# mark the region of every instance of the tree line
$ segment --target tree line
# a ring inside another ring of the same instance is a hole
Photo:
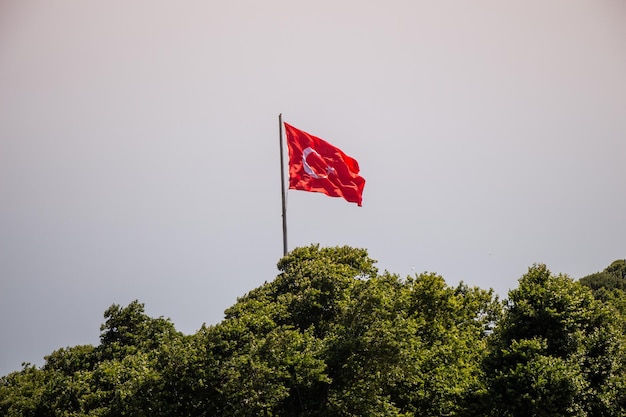
[[[279,276],[238,299],[219,324],[201,327],[195,334],[185,335],[176,330],[170,319],[148,317],[138,300],[126,306],[113,305],[105,311],[99,344],[62,348],[48,355],[42,368],[25,363],[22,370],[0,377],[0,415],[8,417],[131,416],[447,416],[467,417],[580,416],[626,416],[626,260],[617,260],[604,270],[579,280],[551,273],[544,264],[532,265],[503,301],[491,291],[465,285],[450,286],[436,273],[423,273],[405,277],[378,270],[366,250],[347,247],[321,248],[315,245],[295,249],[278,262]]]

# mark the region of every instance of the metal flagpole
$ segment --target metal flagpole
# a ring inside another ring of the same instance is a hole
[[[283,256],[287,255],[287,232],[286,209],[286,202],[285,181],[284,168],[283,145],[283,133],[282,112],[279,116],[279,134],[280,156],[280,162],[281,166],[280,169],[281,185],[282,207],[282,221],[283,243]]]

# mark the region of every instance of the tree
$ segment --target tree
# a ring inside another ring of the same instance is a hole
[[[152,318],[145,314],[144,305],[135,299],[128,306],[122,307],[116,304],[111,305],[104,313],[105,323],[101,325],[100,345],[97,350],[102,359],[113,359],[137,352],[149,352],[159,347],[166,340],[179,335],[171,321],[162,317]]]
[[[205,330],[207,366],[212,369],[210,379],[215,400],[209,406],[216,413],[235,416],[254,415],[324,415],[325,397],[330,381],[325,360],[325,341],[336,319],[342,302],[348,295],[348,289],[376,273],[373,260],[369,259],[366,251],[346,247],[321,249],[315,245],[294,250],[279,262],[278,267],[281,272],[275,280],[251,291],[225,312],[224,322]]]
[[[144,311],[144,305],[136,300],[125,307],[114,304],[105,311],[105,322],[101,327],[101,344],[95,349],[99,360],[93,371],[91,384],[96,388],[91,394],[85,404],[86,409],[104,416],[155,416],[168,415],[171,407],[165,400],[167,393],[164,389],[166,376],[163,372],[164,367],[163,352],[167,352],[169,346],[177,343],[183,336],[175,328],[169,319],[148,317]]]
[[[45,391],[45,372],[28,363],[24,363],[21,371],[11,373],[0,378],[0,415],[8,417],[36,417],[41,415],[42,408],[42,404],[41,400]]]
[[[329,391],[329,414],[342,416],[355,415],[385,416],[404,415],[462,415],[466,402],[480,383],[482,357],[484,353],[487,334],[491,324],[491,311],[497,308],[492,293],[460,284],[456,288],[447,286],[441,275],[423,273],[413,278],[401,279],[397,275],[385,274],[370,279],[359,286],[347,300],[328,343],[328,357],[329,375],[333,381]]]
[[[602,289],[610,291],[614,289],[626,290],[626,260],[617,260],[602,271],[591,274],[584,277],[579,280],[580,283],[592,289],[596,293]]]
[[[535,265],[520,279],[518,288],[510,291],[503,318],[498,324],[491,340],[491,352],[484,365],[487,378],[487,406],[493,416],[622,416],[624,410],[616,406],[617,388],[620,384],[622,341],[611,312],[601,303],[594,299],[590,290],[564,275],[553,276],[545,265]]]
[[[0,378],[0,415],[11,417],[213,416],[441,416],[548,416],[612,417],[626,414],[626,382],[624,340],[626,293],[617,288],[590,288],[563,275],[553,275],[543,264],[531,267],[503,304],[489,291],[459,283],[451,287],[438,274],[426,273],[404,278],[387,272],[380,274],[366,250],[347,247],[322,248],[316,245],[296,249],[279,261],[277,278],[248,292],[226,311],[223,322],[202,328],[193,335],[181,335],[168,319],[148,317],[137,300],[124,307],[114,304],[105,311],[99,346],[71,346],[52,352],[41,369],[26,364],[22,370]],[[621,281],[624,262],[615,262],[603,272]]]
[[[281,274],[274,280],[252,291],[227,310],[225,321],[207,331],[207,352],[212,361],[221,363],[214,381],[218,402],[212,410],[222,415],[335,416],[364,415],[461,415],[466,399],[472,397],[481,380],[481,364],[487,337],[499,305],[491,292],[465,286],[448,287],[442,277],[435,274],[424,274],[406,279],[387,273],[380,275],[365,250],[345,247],[321,249],[316,245],[296,249],[278,263]]]
[[[437,415],[462,416],[469,400],[473,399],[482,379],[480,364],[484,355],[486,342],[498,305],[491,292],[465,286],[448,287],[441,276],[427,273],[404,279],[389,273],[380,274],[365,250],[346,247],[324,248],[314,245],[295,249],[278,263],[280,272],[276,279],[250,291],[225,312],[225,320],[215,325],[202,327],[195,335],[185,336],[177,332],[168,319],[147,317],[142,303],[134,301],[124,308],[114,304],[106,310],[100,345],[59,349],[48,356],[43,369],[29,368],[5,378],[0,388],[0,414],[15,416],[190,416],[394,416]]]

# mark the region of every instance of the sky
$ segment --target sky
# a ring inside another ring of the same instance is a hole
[[[23,361],[42,366],[45,356],[62,347],[98,343],[104,311],[112,304],[144,303],[148,316],[169,318],[186,335],[223,319],[223,311],[249,291],[275,278],[282,245],[278,117],[337,146],[358,161],[366,182],[362,207],[320,194],[293,190],[287,193],[288,248],[313,244],[366,248],[380,269],[405,276],[426,271],[440,273],[449,285],[465,284],[494,289],[503,299],[533,263],[545,263],[551,271],[577,278],[602,270],[614,260],[626,258],[626,3],[622,0],[436,0],[199,1],[117,0],[104,2],[72,0],[2,0],[0,12],[0,376],[20,369]]]

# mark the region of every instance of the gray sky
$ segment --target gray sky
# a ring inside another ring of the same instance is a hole
[[[313,244],[365,247],[382,268],[403,276],[422,271],[439,272],[451,286],[461,282],[494,289],[503,297],[534,262],[545,262],[551,270],[580,278],[626,256],[626,193],[626,4],[623,0],[449,1],[390,0],[386,1],[150,1],[4,0],[0,7],[0,375],[20,368],[21,361],[43,364],[43,356],[61,347],[97,343],[104,310],[113,303],[145,302],[148,315],[170,317],[181,332],[194,333],[203,323],[216,324],[237,297],[277,276],[276,264],[282,253],[278,135],[278,113],[289,123],[330,142],[358,160],[366,183],[362,207],[319,194],[294,191],[288,193],[289,247]]]

